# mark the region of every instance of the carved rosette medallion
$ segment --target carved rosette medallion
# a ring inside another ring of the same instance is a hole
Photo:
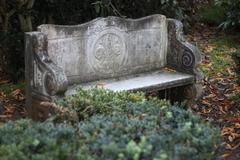
[[[89,54],[89,58],[90,64],[95,71],[95,72],[103,74],[112,74],[117,72],[121,69],[124,64],[126,57],[126,48],[124,40],[124,38],[118,30],[106,30],[102,32],[99,37],[96,37],[96,38],[92,45],[91,50]]]

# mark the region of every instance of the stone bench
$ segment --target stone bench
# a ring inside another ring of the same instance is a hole
[[[173,19],[168,19],[162,15],[154,15],[138,19],[127,19],[116,17],[98,18],[87,23],[72,26],[64,25],[52,25],[48,24],[39,26],[37,32],[27,32],[25,38],[25,56],[26,98],[26,103],[29,114],[34,118],[43,116],[48,111],[38,106],[43,101],[51,101],[62,98],[68,95],[74,94],[76,90],[79,86],[89,88],[99,86],[103,88],[118,91],[126,90],[129,91],[145,91],[162,90],[175,87],[184,86],[184,93],[188,99],[196,100],[200,92],[199,82],[200,80],[196,67],[200,60],[200,53],[197,48],[192,45],[185,40],[182,35],[182,23]]]

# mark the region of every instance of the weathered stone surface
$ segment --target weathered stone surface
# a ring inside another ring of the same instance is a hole
[[[67,78],[63,70],[58,66],[54,64],[48,55],[47,46],[47,36],[40,32],[32,32],[30,33],[26,33],[25,40],[25,69],[26,91],[26,106],[28,111],[30,115],[35,115],[35,110],[37,105],[38,107],[41,101],[52,101],[53,97],[61,93],[66,91],[68,85]],[[35,108],[32,108],[34,104]],[[39,116],[37,115],[32,118]]]
[[[197,47],[194,46],[188,42],[186,40],[183,35],[183,25],[180,21],[173,19],[168,19],[168,46],[167,61],[167,65],[181,72],[183,72],[191,74],[195,76],[195,82],[194,86],[190,87],[187,87],[188,93],[190,89],[193,94],[192,98],[195,101],[201,96],[203,91],[201,83],[202,77],[202,76],[198,70],[197,66],[201,63],[201,54]]]
[[[104,78],[117,77],[149,71],[160,68],[166,65],[167,42],[167,21],[165,16],[160,15],[156,15],[136,20],[126,19],[115,17],[100,18],[84,24],[75,26],[41,25],[38,30],[44,33],[48,36],[48,53],[52,60],[59,66],[63,68],[68,78],[70,84],[75,83],[93,81]]]
[[[77,85],[69,87],[69,89],[65,92],[65,96],[69,96],[75,94],[78,88],[81,87],[86,89],[98,87],[100,88],[107,89],[117,92],[118,91],[149,91],[160,90],[190,84],[194,84],[194,76],[192,75],[187,74],[178,72],[167,72],[163,70],[158,70],[160,71],[156,71],[147,73],[138,74],[136,75],[126,76],[121,78],[96,81],[97,82],[84,83]]]
[[[34,32],[26,33],[25,42],[25,57],[26,97],[27,109],[29,113],[35,119],[39,118],[44,119],[48,116],[50,108],[40,104],[44,101],[51,101],[62,98],[67,95],[71,95],[79,85],[88,88],[98,86],[116,91],[127,90],[135,91],[140,90],[144,91],[159,90],[180,86],[188,86],[185,92],[187,97],[195,100],[199,97],[201,88],[200,82],[201,78],[196,68],[201,59],[200,54],[197,48],[190,44],[183,38],[182,31],[182,23],[176,20],[168,19],[162,15],[153,15],[139,19],[125,19],[116,17],[98,18],[87,23],[73,26],[49,25],[42,25],[38,27],[38,32]],[[172,73],[161,70],[165,66],[170,67],[177,71]]]

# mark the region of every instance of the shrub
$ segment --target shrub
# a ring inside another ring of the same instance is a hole
[[[137,93],[123,92],[118,92],[116,93],[112,91],[108,90],[108,91],[100,89],[94,88],[96,89],[86,90],[79,88],[78,92],[74,95],[69,97],[62,101],[58,101],[57,103],[61,105],[66,107],[67,106],[77,112],[78,115],[80,120],[82,120],[97,114],[108,114],[114,112],[112,111],[117,111],[121,112],[126,106],[129,103],[141,102],[145,101],[145,97],[143,93],[141,92]]]
[[[59,124],[55,126],[54,124],[50,122],[40,123],[36,123],[29,120],[21,120],[14,122],[10,122],[0,127],[0,160],[12,160],[16,159],[27,160],[45,160],[47,159],[52,160],[79,159],[85,155],[83,153],[84,149],[82,146],[81,141],[77,141],[78,137],[74,128],[65,124]],[[86,158],[87,160],[88,154]]]
[[[167,159],[211,159],[212,155],[212,151],[217,141],[216,132],[207,124],[201,121],[200,118],[192,115],[188,112],[177,107],[159,106],[151,102],[145,103],[129,104],[126,110],[128,114],[120,114],[115,112],[107,116],[100,115],[92,117],[87,121],[81,122],[79,126],[79,130],[88,143],[90,153],[99,159],[145,159],[147,160],[158,159],[162,160]]]
[[[200,9],[198,15],[199,13],[201,17],[201,21],[207,24],[214,25],[218,25],[222,22],[223,22],[226,16],[225,15],[226,12],[223,6],[217,5],[216,6],[213,0],[211,0],[211,1]]]
[[[213,130],[209,124],[205,123],[198,117],[178,106],[171,106],[168,102],[154,98],[145,99],[143,93],[115,92],[98,89],[84,90],[80,88],[76,95],[71,96],[61,103],[76,111],[82,120],[78,126],[82,136],[87,142],[90,153],[100,159],[160,159],[165,157],[165,159],[209,159],[212,155],[211,151],[214,149],[214,145],[218,143],[218,137],[215,130]]]
[[[88,113],[85,119],[72,125],[69,123],[63,123],[53,124],[51,120],[43,123],[38,123],[27,120],[23,120],[15,122],[10,122],[0,127],[0,159],[6,160],[17,159],[36,159],[40,160],[47,159],[107,159],[111,160],[116,159],[121,160],[125,159],[134,160],[143,159],[147,160],[184,159],[209,159],[213,156],[212,152],[219,141],[217,132],[210,125],[188,111],[184,110],[178,106],[171,106],[168,102],[154,98],[147,100],[144,98],[142,93],[128,93],[124,92],[116,93],[109,91],[94,89],[87,91],[80,89],[76,95],[61,103],[70,108],[77,111],[91,107],[95,112]],[[80,113],[81,116],[85,113]]]
[[[240,26],[240,0],[215,0],[216,4],[216,5],[224,7],[226,11],[226,16],[225,20],[221,23],[220,27],[222,27],[224,29],[236,28]]]

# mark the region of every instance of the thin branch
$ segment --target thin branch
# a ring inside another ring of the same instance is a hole
[[[125,16],[123,16],[116,8],[112,3],[111,0],[109,3],[111,8],[112,8],[114,13],[117,15],[118,15],[123,18],[127,17]]]
[[[16,14],[16,11],[17,10],[13,9],[5,15],[9,16],[7,17],[11,17],[15,12]]]

